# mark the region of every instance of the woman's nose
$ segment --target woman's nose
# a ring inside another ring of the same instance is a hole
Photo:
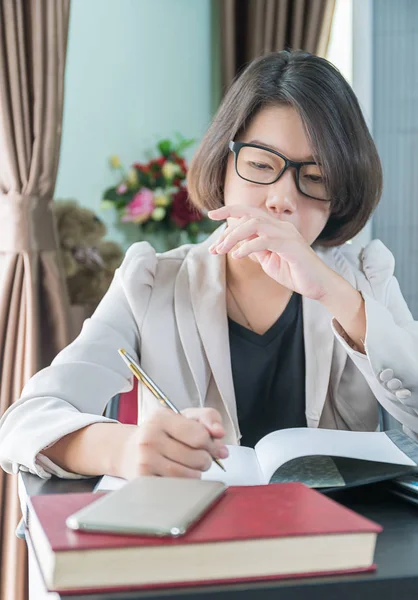
[[[267,208],[271,211],[278,214],[293,214],[297,208],[297,202],[298,192],[294,178],[295,174],[289,168],[278,181],[268,187],[269,194],[266,203]]]

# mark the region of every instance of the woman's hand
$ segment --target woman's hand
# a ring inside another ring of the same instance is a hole
[[[260,208],[236,205],[230,205],[210,212],[209,217],[215,220],[234,219],[233,223],[229,224],[217,242],[210,247],[212,254],[225,254],[233,250],[232,257],[237,259],[247,257],[257,261],[267,275],[288,289],[298,293],[305,297],[320,301],[341,326],[342,330],[341,334],[352,347],[365,354],[366,318],[364,301],[361,294],[347,281],[322,261],[298,231],[291,223],[279,220],[267,214]]]
[[[143,422],[139,427],[131,427],[123,445],[117,470],[120,477],[131,479],[141,475],[150,475],[197,478],[201,477],[201,472],[209,469],[213,461],[213,457],[225,459],[228,455],[228,450],[221,441],[225,434],[220,414],[216,410],[209,408],[191,408],[183,410],[181,415],[177,414],[166,408],[158,408],[147,421]]]
[[[335,278],[339,276],[319,258],[295,227],[291,223],[277,219],[268,214],[263,210],[255,207],[236,205],[230,205],[210,212],[209,217],[214,220],[234,219],[233,223],[229,224],[219,239],[209,250],[214,254],[225,254],[234,249],[231,255],[236,259],[247,257],[257,261],[267,275],[283,286],[306,297],[319,300],[327,294],[334,284]]]

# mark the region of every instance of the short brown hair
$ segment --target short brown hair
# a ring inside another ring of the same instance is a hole
[[[319,243],[329,246],[340,245],[353,237],[363,228],[380,199],[382,188],[382,170],[377,150],[369,132],[354,92],[339,71],[328,60],[300,51],[280,51],[255,59],[232,84],[193,158],[188,175],[188,187],[191,200],[197,207],[208,210],[220,207],[223,203],[223,190],[229,151],[228,142],[239,138],[259,111],[264,107],[285,105],[294,107],[301,116],[316,161],[321,164],[331,199],[331,214],[326,226],[318,238]]]

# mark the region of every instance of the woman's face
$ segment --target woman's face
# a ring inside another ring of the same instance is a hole
[[[326,224],[330,213],[330,203],[308,197],[298,191],[296,184],[296,172],[294,168],[287,169],[277,182],[269,185],[264,185],[250,182],[239,177],[235,170],[233,152],[230,153],[227,166],[224,191],[224,199],[225,205],[237,204],[258,207],[264,209],[270,215],[278,219],[291,222],[310,245],[316,240]],[[260,145],[270,148],[279,152],[289,159],[295,161],[313,161],[311,149],[299,114],[291,107],[270,107],[260,110],[244,133],[238,141]],[[319,173],[318,168],[314,167],[315,174]],[[258,168],[267,168],[262,163]]]

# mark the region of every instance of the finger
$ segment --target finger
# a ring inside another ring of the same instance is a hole
[[[157,427],[169,436],[192,448],[196,448],[206,450],[213,458],[225,458],[230,454],[222,439],[225,435],[225,431],[223,427],[221,415],[215,409],[209,408],[189,408],[182,411],[182,414],[176,414],[166,409],[159,409],[159,411],[154,413],[153,419]]]
[[[224,437],[225,433],[220,413],[216,410],[212,408],[187,408],[182,411],[182,414],[187,417],[198,421],[206,427],[211,435],[216,438],[220,438]]]
[[[215,242],[209,247],[209,251],[214,254],[217,254],[216,249],[218,247],[223,243],[228,234],[232,231],[239,225],[247,222],[252,218],[246,215],[246,216],[242,217],[237,221],[233,223],[229,223],[226,228]]]
[[[281,267],[281,259],[280,255],[275,252],[272,252],[268,250],[263,250],[259,251],[255,251],[248,255],[249,259],[260,264],[263,269],[272,277],[274,278],[278,277],[278,274]]]
[[[201,471],[189,468],[183,465],[177,463],[164,457],[161,457],[158,470],[157,475],[169,477],[188,478],[201,479]]]
[[[265,251],[273,252],[277,250],[272,246],[277,246],[277,240],[273,240],[266,236],[259,236],[251,240],[246,241],[237,249],[232,252],[232,258],[238,259],[246,257],[254,253]]]
[[[149,474],[168,477],[176,477],[193,478],[197,479],[201,477],[201,471],[185,466],[158,453],[156,453],[152,458],[152,463],[151,472],[146,473],[142,472],[137,473],[140,475]]]
[[[225,254],[231,251],[239,243],[265,233],[269,233],[271,229],[271,225],[270,227],[258,217],[250,219],[246,222],[239,225],[229,232],[222,243],[215,247],[215,252],[218,254]]]
[[[188,418],[181,414],[180,415],[172,413],[169,419],[164,419],[163,428],[166,433],[171,437],[192,448],[206,450],[211,456],[218,457],[223,445],[219,439],[213,439],[209,430],[205,425],[194,419]]]
[[[229,218],[239,218],[244,216],[248,216],[253,217],[263,215],[265,214],[263,210],[259,208],[251,206],[241,205],[232,205],[224,206],[218,209],[208,212],[208,217],[212,219],[217,221],[222,220]]]
[[[274,259],[276,263],[276,268],[279,268],[280,264],[280,258],[278,254],[267,251],[258,251],[260,252],[255,252],[249,255],[249,259],[253,260],[253,261],[258,263],[263,266],[268,262]]]
[[[158,447],[160,454],[169,460],[186,467],[200,472],[208,470],[211,466],[214,458],[205,450],[195,449],[167,436],[161,440]]]
[[[235,223],[228,226],[223,233],[219,240],[210,247],[212,254],[222,254],[226,253],[223,250],[225,242],[230,239],[231,232],[232,234],[236,229],[240,228],[245,224],[252,222],[255,219],[248,217],[243,217]]]

